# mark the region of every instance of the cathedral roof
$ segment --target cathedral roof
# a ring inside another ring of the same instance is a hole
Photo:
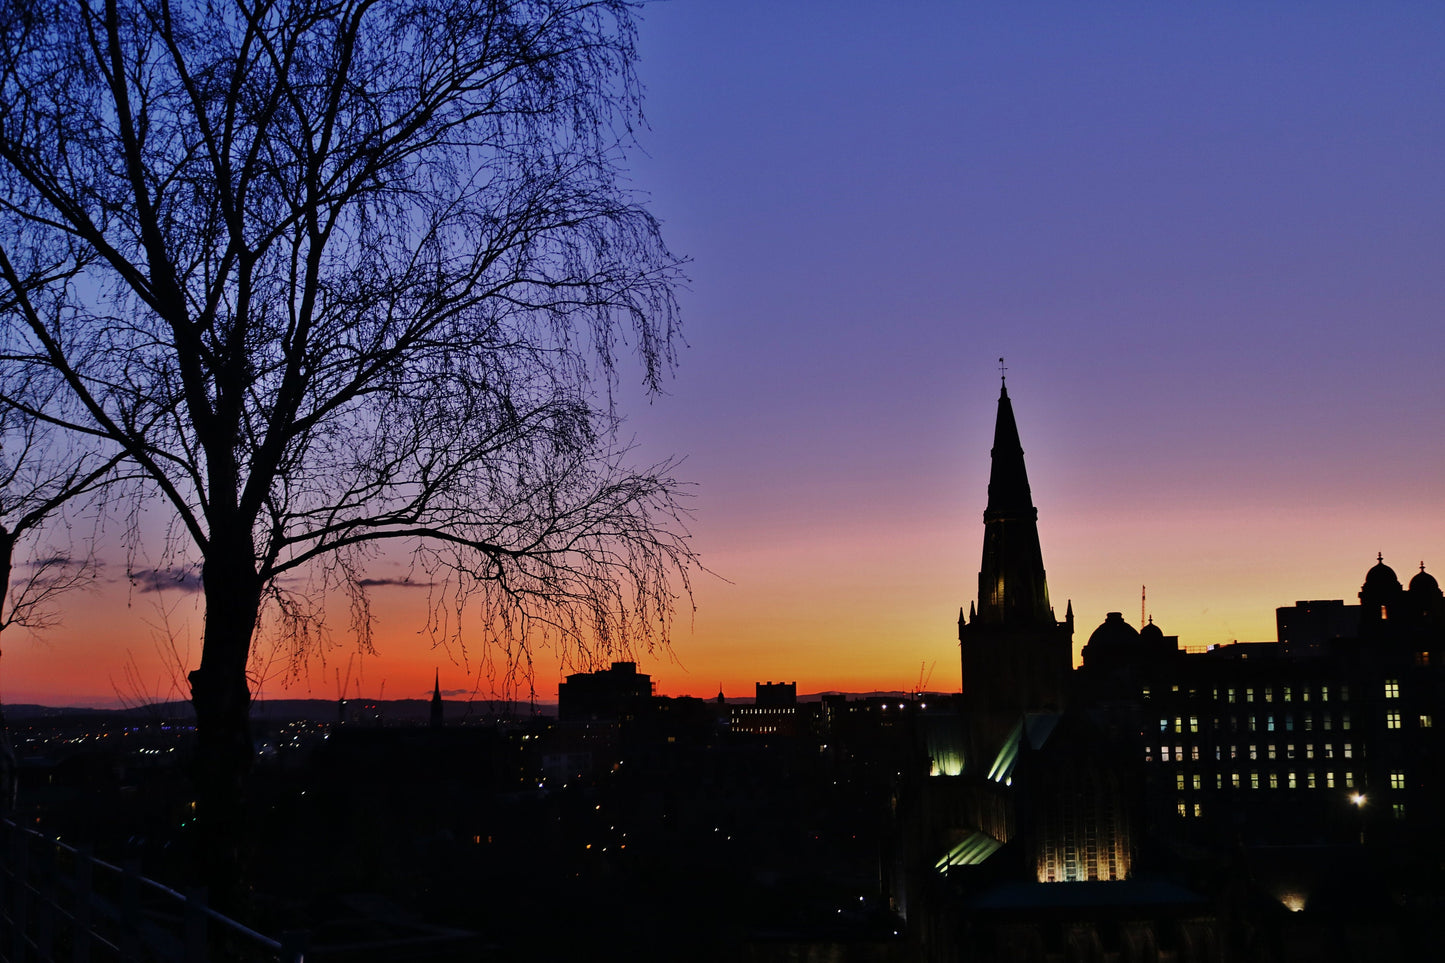
[[[1372,590],[1399,591],[1401,586],[1395,571],[1383,562],[1382,554],[1378,554],[1377,559],[1377,564],[1367,572],[1362,591],[1368,592]]]
[[[1420,566],[1420,570],[1411,580],[1409,584],[1409,592],[1419,594],[1428,594],[1437,596],[1441,594],[1441,589],[1436,579],[1425,571],[1423,561]]]
[[[1134,645],[1140,641],[1141,633],[1123,619],[1122,613],[1112,612],[1106,614],[1106,620],[1091,635],[1087,644],[1091,646],[1099,645],[1106,648]],[[1162,637],[1162,630],[1155,629]]]

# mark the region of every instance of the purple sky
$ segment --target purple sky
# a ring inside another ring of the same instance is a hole
[[[1140,584],[1150,583],[1153,615],[1187,644],[1273,636],[1273,607],[1305,597],[1352,597],[1377,550],[1407,578],[1421,558],[1445,573],[1445,334],[1440,323],[1445,274],[1445,7],[1431,5],[1253,4],[677,3],[647,7],[641,37],[650,130],[635,170],[676,248],[694,258],[685,306],[689,343],[672,395],[632,419],[649,450],[686,452],[698,488],[698,546],[733,586],[703,588],[696,639],[680,638],[676,652],[693,676],[719,645],[771,663],[751,674],[822,677],[839,627],[863,620],[882,683],[926,657],[956,673],[949,615],[974,595],[999,354],[1007,357],[1056,603],[1074,598],[1083,640],[1110,608],[1138,619]],[[889,584],[876,598],[845,570]],[[756,652],[745,636],[758,631],[777,640]]]
[[[648,5],[639,34],[648,125],[630,167],[675,250],[693,259],[683,303],[688,344],[668,396],[649,403],[621,394],[644,458],[683,454],[694,489],[696,547],[722,579],[699,579],[695,620],[681,619],[672,659],[642,659],[664,693],[750,695],[752,681],[797,681],[800,690],[910,687],[932,668],[931,689],[958,689],[955,614],[974,597],[1000,354],[1008,358],[1009,384],[1029,465],[1053,601],[1074,600],[1080,647],[1110,609],[1138,622],[1141,583],[1156,621],[1187,644],[1274,637],[1274,607],[1305,598],[1352,598],[1378,550],[1406,580],[1421,559],[1445,578],[1445,23],[1445,4],[808,2],[687,1]],[[129,650],[147,681],[159,611],[135,594],[112,614],[95,597],[46,643],[7,639],[6,701],[26,701],[88,659],[107,698]],[[362,668],[365,695],[425,695],[438,662],[449,690],[476,684],[419,637],[416,593],[377,589],[381,655]],[[287,691],[272,683],[269,695],[334,697],[330,665]],[[200,620],[188,595],[164,615],[193,633]],[[538,666],[540,697],[555,695],[556,670]]]

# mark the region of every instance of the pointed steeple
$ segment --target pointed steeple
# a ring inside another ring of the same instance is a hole
[[[988,490],[988,503],[984,514],[985,534],[982,564],[979,576],[978,614],[982,622],[1015,626],[1053,625],[1037,529],[1037,511],[1032,502],[1022,447],[1011,403],[1004,384],[999,400]]]
[[[442,728],[443,723],[443,705],[439,682],[439,668],[435,676],[434,689],[430,706],[430,727],[436,729]]]

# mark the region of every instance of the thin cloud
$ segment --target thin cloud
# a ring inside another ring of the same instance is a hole
[[[131,584],[143,593],[148,593],[172,590],[187,592],[199,592],[203,587],[198,573],[193,569],[170,568],[162,570],[133,571],[128,574]]]
[[[362,578],[356,583],[362,587],[391,586],[410,588],[427,588],[435,586],[435,582],[420,582],[407,579],[373,578]]]
[[[55,567],[68,567],[81,564],[82,563],[68,556],[58,555],[54,555],[46,557],[33,559],[15,564],[15,568],[24,568],[37,569]]]

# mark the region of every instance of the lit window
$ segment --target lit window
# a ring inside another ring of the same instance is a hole
[[[1258,758],[1257,753],[1257,745],[1252,743],[1249,747],[1249,759],[1254,760]]]
[[[1250,789],[1260,789],[1259,773],[1257,772],[1250,772]]]
[[[1175,717],[1174,724],[1174,731],[1179,732],[1183,732],[1183,722],[1182,717]]]
[[[1187,803],[1182,799],[1177,802],[1177,812],[1180,817],[1187,817]]]
[[[1334,743],[1328,743],[1324,745],[1324,757],[1327,759],[1334,759]]]
[[[1405,788],[1405,776],[1403,770],[1392,770],[1389,775],[1389,784],[1391,789],[1399,790]]]
[[[1307,784],[1307,788],[1312,789],[1317,788],[1316,772],[1312,770],[1307,772],[1306,776]]]
[[[1230,703],[1236,703],[1236,692],[1235,688],[1231,687],[1227,691],[1227,701]]]
[[[1195,773],[1192,779],[1192,785],[1193,789],[1198,790],[1202,789],[1202,775]]]
[[[1341,728],[1344,730],[1351,730],[1351,715],[1347,712],[1341,713]]]
[[[1171,760],[1170,753],[1170,747],[1167,745],[1161,745],[1160,749],[1161,761],[1167,762]]]
[[[1199,761],[1200,757],[1200,750],[1199,746],[1195,745],[1190,747],[1190,755],[1191,761]]]
[[[1297,789],[1297,781],[1296,774],[1293,770],[1287,773],[1287,788],[1292,789]]]
[[[1301,700],[1307,702],[1310,700],[1310,688],[1304,685],[1301,689]]]
[[[1232,788],[1237,789],[1241,788],[1241,778],[1240,774],[1236,772],[1231,774],[1231,784]]]
[[[1223,773],[1216,773],[1216,789],[1223,789]]]
[[[1141,695],[1144,700],[1148,700],[1150,697],[1150,688],[1146,686],[1141,688]]]
[[[1403,820],[1405,816],[1405,807],[1404,803],[1398,802],[1392,803],[1392,817],[1397,820]]]
[[[1174,748],[1175,759],[1182,762],[1184,759],[1184,755],[1183,746],[1177,744]]]
[[[1352,771],[1346,771],[1343,775],[1344,786],[1347,788],[1354,788],[1354,777]]]
[[[1333,770],[1325,772],[1326,780],[1326,788],[1332,789],[1335,788],[1335,775]]]
[[[1160,718],[1160,732],[1165,732],[1169,731],[1169,720],[1166,718]]]
[[[1415,665],[1426,666],[1430,665],[1430,651],[1421,651],[1416,653],[1415,660]]]
[[[1185,774],[1179,771],[1176,775],[1176,789],[1181,790],[1185,789]]]
[[[1273,702],[1273,691],[1272,687],[1265,687],[1263,690],[1263,697],[1265,702]]]
[[[1266,727],[1267,731],[1271,732],[1275,731],[1275,718],[1273,714],[1271,714],[1266,717]]]
[[[1311,731],[1313,727],[1313,713],[1305,713],[1303,716],[1304,731]]]
[[[1251,714],[1248,718],[1248,729],[1251,733],[1257,731],[1257,717]]]
[[[1214,749],[1214,757],[1215,761],[1222,761],[1222,755],[1223,747],[1220,745],[1216,745]]]
[[[1246,693],[1245,700],[1247,702],[1254,702],[1254,692],[1253,688],[1246,688],[1245,693]]]
[[[1386,699],[1398,699],[1400,696],[1400,689],[1398,680],[1394,679],[1387,679],[1384,685]]]
[[[1307,743],[1305,746],[1305,759],[1314,759],[1314,743]]]
[[[1287,686],[1283,688],[1283,702],[1291,702],[1291,687]]]
[[[1238,745],[1231,745],[1230,748],[1229,759],[1238,759]]]
[[[1343,744],[1343,757],[1347,759],[1352,758],[1352,743],[1347,742]]]
[[[1199,731],[1198,716],[1191,716],[1189,722],[1190,726],[1189,731],[1192,733],[1196,733]]]
[[[1329,685],[1322,685],[1320,689],[1320,701],[1328,701],[1329,697]]]
[[[1429,714],[1420,714],[1419,719],[1419,724],[1421,728],[1433,728],[1433,717]]]
[[[1196,801],[1193,805],[1193,815],[1197,818],[1202,817],[1202,804]]]
[[[1287,744],[1286,749],[1286,758],[1291,759],[1295,758],[1295,744]]]
[[[1401,714],[1397,711],[1392,711],[1386,713],[1386,723],[1387,729],[1401,729]]]
[[[1273,790],[1279,788],[1278,776],[1277,772],[1270,771],[1269,775],[1269,788]]]
[[[1270,759],[1276,759],[1276,748],[1275,744],[1270,744],[1267,748],[1267,757]]]

